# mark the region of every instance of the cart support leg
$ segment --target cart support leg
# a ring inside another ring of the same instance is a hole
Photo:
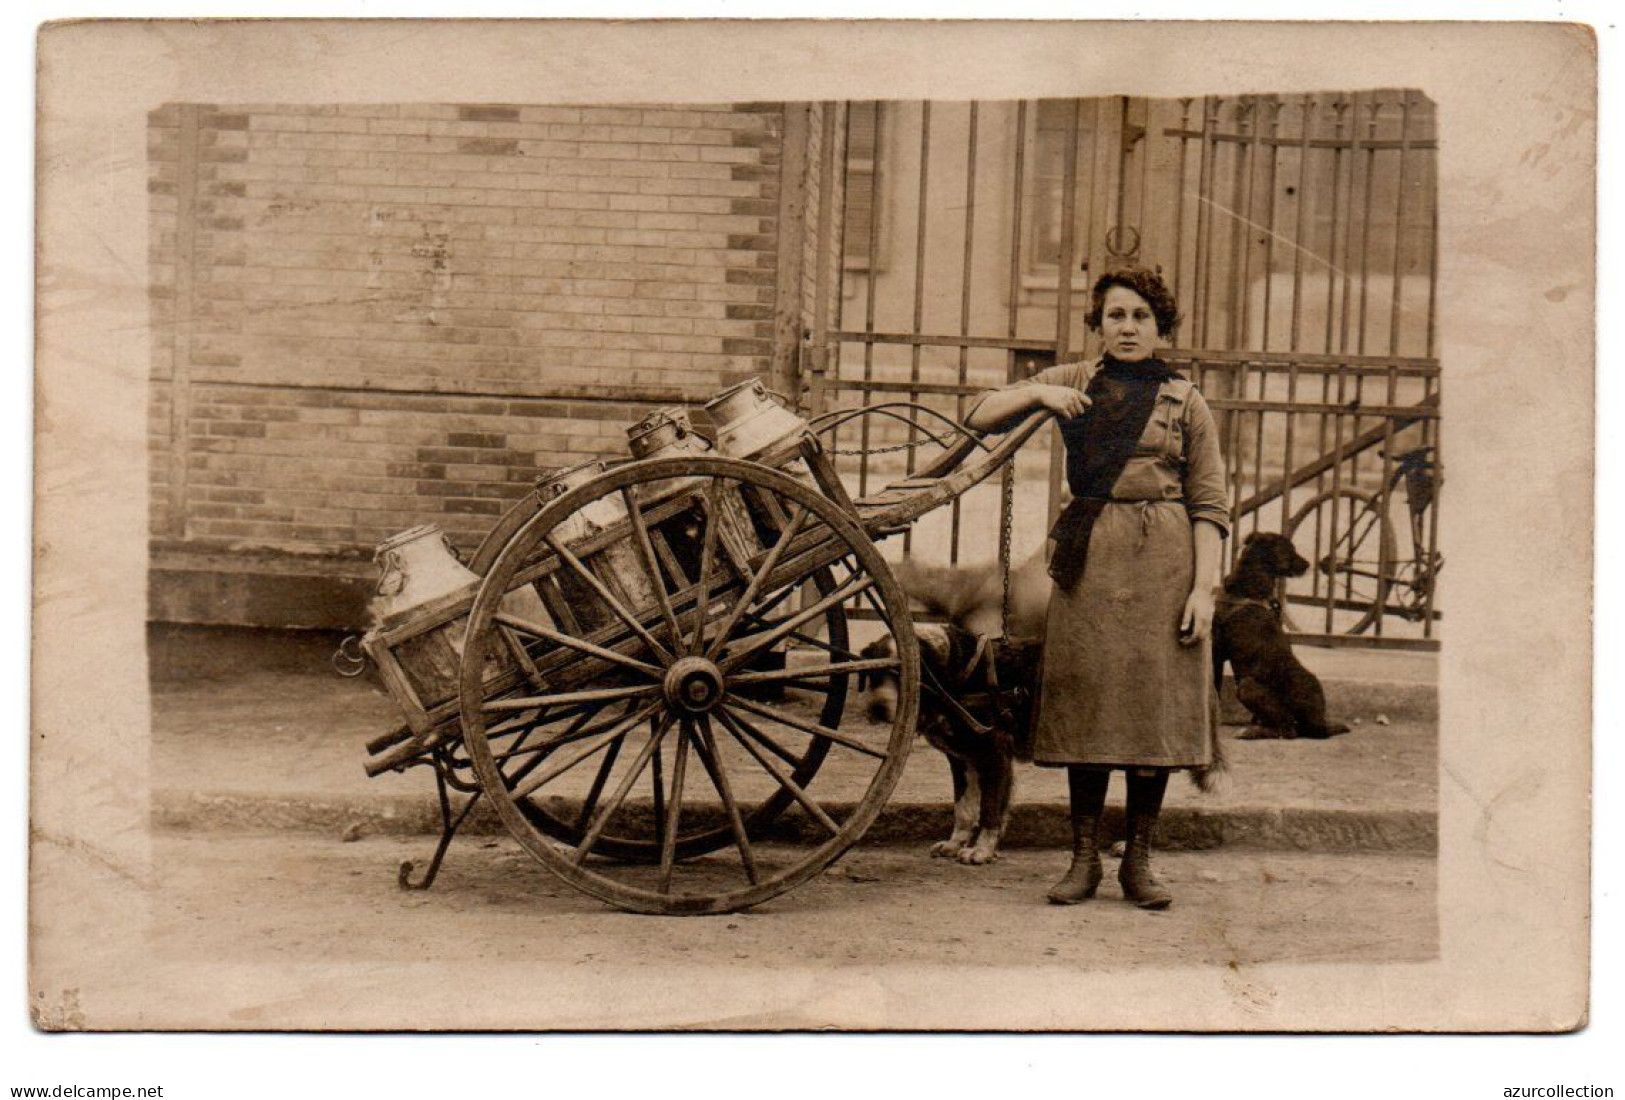
[[[448,785],[445,774],[446,765],[437,754],[434,766],[442,825],[441,834],[437,846],[421,880],[415,883],[410,880],[415,864],[409,860],[402,863],[398,871],[397,881],[400,888],[407,890],[426,890],[432,885],[437,876],[447,850],[456,833],[480,799],[482,791],[475,791],[454,819],[452,815]]]

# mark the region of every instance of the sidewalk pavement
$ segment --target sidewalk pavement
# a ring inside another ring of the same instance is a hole
[[[432,774],[424,767],[370,779],[364,774],[365,742],[400,723],[393,703],[370,679],[342,680],[325,664],[331,640],[254,637],[241,632],[192,632],[155,636],[153,664],[152,812],[159,827],[175,829],[291,829],[343,835],[437,833],[440,818]],[[1434,852],[1437,841],[1437,732],[1435,660],[1432,654],[1302,649],[1299,655],[1323,678],[1332,715],[1354,726],[1352,733],[1327,741],[1238,741],[1239,724],[1223,730],[1231,769],[1216,793],[1204,795],[1179,777],[1170,786],[1159,842],[1169,848],[1207,848],[1225,845],[1328,851]],[[946,837],[951,825],[949,773],[943,758],[920,740],[883,812],[864,837],[867,843],[926,843]],[[1015,811],[1005,844],[1054,846],[1069,843],[1064,770],[1022,767],[1018,773]],[[831,808],[860,791],[848,753],[835,752],[816,776],[815,789]],[[495,814],[479,806],[464,829],[472,834],[502,831]],[[1120,806],[1121,789],[1115,781],[1107,801]],[[785,814],[787,828],[800,817],[799,810]]]

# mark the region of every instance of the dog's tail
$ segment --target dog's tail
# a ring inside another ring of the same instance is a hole
[[[986,565],[969,567],[930,565],[909,559],[894,565],[894,573],[901,587],[924,612],[940,615],[948,621],[961,626],[975,607],[976,601],[994,567]]]

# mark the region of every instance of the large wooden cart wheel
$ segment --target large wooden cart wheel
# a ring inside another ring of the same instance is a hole
[[[543,833],[573,848],[581,843],[588,827],[586,804],[529,794],[517,800],[518,809]],[[598,837],[592,853],[596,856],[649,863],[661,859],[663,844],[645,822],[631,821],[631,814],[623,814]],[[505,513],[477,547],[468,564],[473,572],[485,577],[509,543],[542,508],[542,500],[532,492]],[[839,654],[851,654],[851,641],[845,603],[834,603],[821,616],[792,632],[791,642]],[[825,681],[804,685],[821,698],[816,721],[824,727],[839,728],[850,695],[852,675],[834,675]],[[679,837],[675,859],[689,859],[736,843],[728,823],[719,822],[709,829],[691,827]],[[814,736],[793,750],[795,758],[787,762],[793,781],[804,788],[809,784],[828,754],[832,741]],[[789,790],[781,787],[750,810],[745,822],[751,832],[761,836],[772,821],[795,802]],[[817,569],[808,582],[821,595],[828,595],[836,588],[830,568]],[[627,492],[631,498],[658,496],[665,483],[654,480]],[[769,618],[778,621],[797,609],[790,606],[788,612],[769,608]],[[668,592],[675,586],[669,571],[661,579]],[[508,644],[513,645],[514,631],[509,631]]]
[[[648,460],[621,466],[557,499],[520,524],[490,564],[470,615],[462,666],[460,717],[466,748],[480,783],[510,831],[537,860],[578,888],[623,908],[648,913],[717,913],[761,903],[817,875],[862,836],[895,787],[914,736],[920,664],[905,595],[859,523],[814,488],[759,464],[708,456]],[[897,676],[899,706],[886,727],[837,728],[846,695],[862,672]],[[597,625],[534,621],[514,601],[550,584],[567,585],[598,602]],[[631,518],[597,536],[581,538],[578,517],[619,501]],[[848,635],[847,622],[866,611],[865,642],[889,637],[885,655],[863,657]],[[673,522],[685,527],[692,554],[676,554],[663,536]],[[764,659],[784,642],[793,646],[785,668]],[[740,553],[742,514],[751,544]],[[642,575],[624,575],[629,559]]]

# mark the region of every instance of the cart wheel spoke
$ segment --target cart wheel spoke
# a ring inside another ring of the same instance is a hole
[[[672,769],[671,789],[667,804],[661,853],[659,875],[660,890],[665,893],[670,891],[682,810],[688,746],[692,735],[692,725],[687,718],[680,722]]]
[[[695,654],[703,652],[705,647],[705,625],[710,603],[712,575],[722,514],[721,477],[711,477],[704,500],[705,532],[703,536],[691,641],[684,653]]]
[[[513,743],[500,752],[493,752],[493,760],[504,761],[524,756],[535,757],[543,756],[566,744],[581,740],[604,730],[627,715],[635,704],[630,700],[620,713],[603,724],[590,728],[586,728],[590,721],[601,714],[604,708],[583,708],[574,716],[576,720],[562,733],[539,744],[527,745],[529,737],[544,726],[541,722],[532,722]],[[553,720],[560,721],[573,715],[568,713]],[[510,782],[516,780],[519,776],[509,776]]]
[[[670,637],[672,654],[682,652],[682,633],[662,575],[642,512],[640,503],[636,499],[629,486],[622,486],[620,493],[635,535],[634,542],[647,577],[656,594],[661,615]]]
[[[547,544],[572,571],[590,587],[623,624],[635,634],[663,664],[669,664],[674,658],[608,588],[603,582],[572,553],[557,536],[550,533],[545,540]]]
[[[726,712],[728,718],[739,727],[746,729],[759,744],[788,764],[795,765],[800,758],[792,751],[783,745],[775,738],[767,734],[747,719],[735,712]],[[718,712],[718,718],[722,719],[726,708]]]
[[[585,797],[575,820],[575,827],[579,830],[583,830],[587,827],[596,808],[604,787],[624,744],[624,738],[613,742],[602,759],[589,791]]]
[[[673,723],[673,717],[668,714],[661,718],[625,776],[618,785],[607,803],[601,807],[583,839],[570,856],[571,863],[579,867],[591,852],[609,821],[624,803],[633,786],[647,766],[652,755],[657,752],[665,734]]]
[[[872,671],[896,669],[900,663],[894,658],[855,658],[849,661],[843,661],[821,666],[803,666],[781,670],[737,673],[728,678],[731,685],[753,685],[787,683],[801,686],[798,681]]]
[[[498,622],[530,635],[622,667],[636,671],[658,681],[664,673],[655,666],[587,641],[523,619],[500,610],[493,617]]]
[[[888,756],[884,750],[879,750],[824,726],[802,719],[795,715],[731,694],[729,704],[743,710],[816,737],[821,737],[859,753],[883,760]]]
[[[708,715],[698,717],[698,735],[694,742],[695,751],[707,773],[722,803],[739,852],[746,878],[754,886],[759,880],[754,853],[737,801],[732,792],[725,765],[717,751]]]
[[[511,796],[516,798],[528,796],[547,783],[561,775],[613,741],[624,736],[632,727],[658,710],[658,704],[652,704],[641,709],[608,730],[588,738],[578,744],[576,748],[547,763],[523,782],[510,789]]]
[[[715,638],[706,652],[707,659],[715,660],[741,617],[757,598],[772,572],[805,522],[809,514],[808,509],[799,506],[751,579],[745,591],[733,606],[719,627]]]
[[[758,739],[764,744],[772,744],[771,740],[736,715],[723,708],[716,712],[720,721],[746,750],[816,820],[832,835],[840,834],[840,826],[784,770],[782,766],[763,753],[752,738]]]
[[[728,657],[720,663],[724,672],[731,672],[760,651],[771,646],[811,619],[859,594],[868,592],[875,584],[871,577],[863,576],[849,579],[835,591],[768,630],[740,638],[736,647],[729,647]]]
[[[518,697],[493,700],[483,703],[483,709],[489,713],[534,709],[538,710],[586,704],[610,702],[653,694],[660,689],[655,684],[641,684],[623,687],[566,692],[550,695]]]
[[[650,760],[649,770],[651,783],[654,837],[657,847],[664,849],[665,801],[663,754],[663,745],[655,750]],[[651,719],[651,734],[656,723]]]

